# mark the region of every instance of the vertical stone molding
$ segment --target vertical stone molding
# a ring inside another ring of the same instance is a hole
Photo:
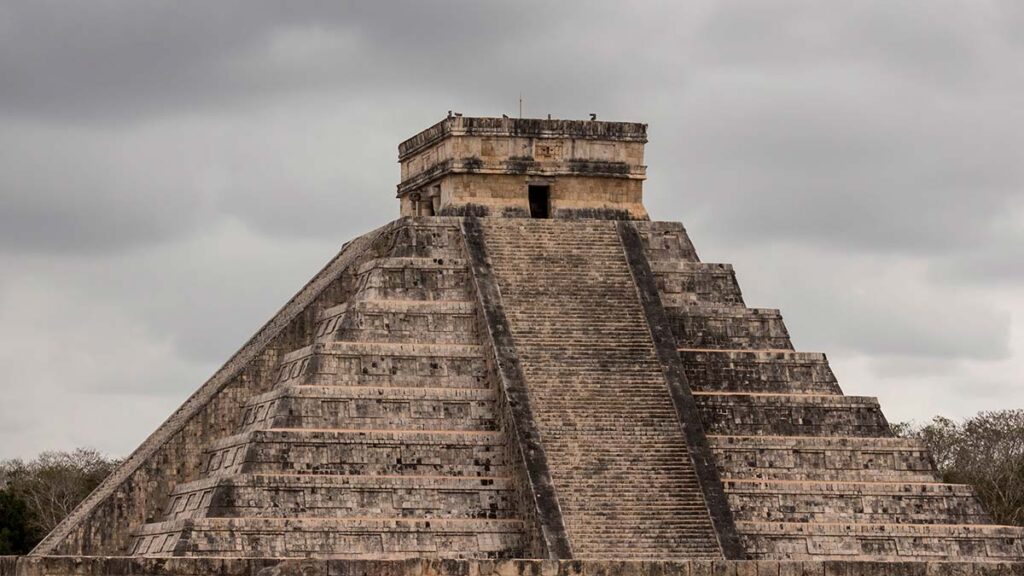
[[[662,366],[666,384],[673,403],[710,513],[724,554],[728,559],[742,559],[744,554],[712,452],[703,428],[700,412],[686,380],[670,322],[661,302],[657,285],[645,252],[640,233],[631,221],[619,221],[617,225],[625,254],[641,301],[657,354]]]
[[[533,413],[521,366],[505,313],[500,292],[488,257],[483,231],[477,217],[466,217],[461,224],[474,284],[488,333],[485,337],[493,348],[502,392],[510,412],[513,430],[528,478],[534,501],[536,517],[541,530],[547,557],[551,559],[567,559],[572,557],[571,547],[566,532],[561,511],[552,481],[546,454]]]

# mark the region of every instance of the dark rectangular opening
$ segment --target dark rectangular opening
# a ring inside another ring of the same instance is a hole
[[[528,190],[530,213],[531,218],[549,218],[550,197],[550,187],[546,185],[529,185]]]

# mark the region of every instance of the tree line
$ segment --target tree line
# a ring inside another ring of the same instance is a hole
[[[924,424],[903,423],[892,426],[896,436],[919,438],[928,447],[944,482],[972,485],[983,505],[996,524],[1024,526],[1024,410],[985,411],[960,422],[944,417],[936,417]]]
[[[44,452],[31,461],[15,459],[0,462],[0,555],[18,555],[27,553],[109,474],[120,462],[91,449],[78,449],[70,452]]]
[[[938,416],[923,424],[903,423],[892,425],[894,435],[919,439],[926,445],[944,482],[972,485],[995,523],[1024,526],[1024,410],[1004,410],[980,413],[961,422]],[[0,461],[0,555],[26,554],[111,472],[120,462],[91,449],[78,449],[70,452],[46,452],[31,461],[17,459]]]

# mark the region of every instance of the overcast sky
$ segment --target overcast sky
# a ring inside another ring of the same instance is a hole
[[[798,349],[827,353],[846,393],[879,396],[890,420],[967,416],[981,410],[1024,406],[1024,2],[975,0],[587,2],[363,2],[198,2],[5,0],[0,9],[0,457],[31,456],[42,450],[91,446],[115,455],[127,455],[348,240],[398,216],[396,144],[455,110],[470,115],[514,115],[522,92],[524,115],[648,122],[646,204],[654,219],[684,222],[705,262],[734,262],[749,306],[781,308]]]

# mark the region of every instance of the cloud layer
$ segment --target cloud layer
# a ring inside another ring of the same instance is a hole
[[[782,308],[799,349],[827,351],[847,392],[880,396],[892,421],[1024,405],[1024,193],[1023,145],[1024,11],[1018,1],[935,0],[925,3],[864,2],[839,5],[797,0],[618,3],[338,2],[161,2],[14,0],[0,6],[0,299],[0,363],[8,367],[0,411],[0,458],[88,444],[118,455],[128,453],[348,239],[395,217],[396,144],[452,110],[481,115],[515,114],[520,93],[528,116],[619,119],[649,122],[647,205],[655,219],[684,221],[705,260],[735,262],[748,304]]]

